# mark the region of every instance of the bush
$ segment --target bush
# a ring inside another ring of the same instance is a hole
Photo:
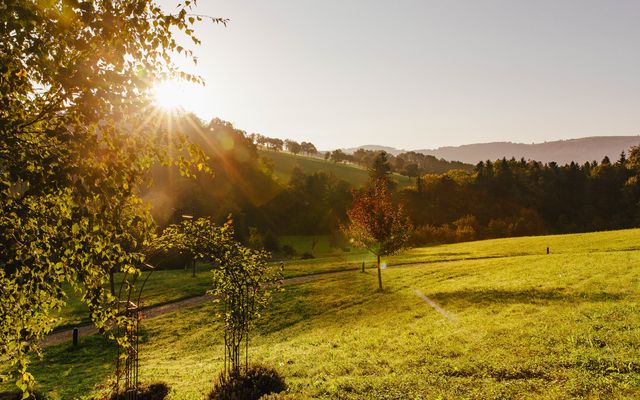
[[[311,259],[315,258],[314,255],[309,252],[305,252],[301,255],[301,259]]]
[[[292,246],[288,244],[283,244],[285,245],[282,245],[280,251],[281,249],[282,254],[287,257],[292,257],[296,255],[296,251],[295,250]]]
[[[275,369],[260,365],[252,365],[247,369],[237,373],[228,374],[224,372],[220,374],[218,380],[209,396],[209,400],[257,400],[263,396],[273,393],[278,393],[286,390],[286,385],[283,377]]]
[[[142,384],[138,385],[138,393],[137,400],[163,400],[168,395],[169,391],[169,386],[161,382],[148,385]],[[123,400],[127,398],[124,393],[119,393],[112,396],[110,400]]]
[[[260,400],[303,400],[310,399],[310,398],[302,395],[296,394],[292,394],[284,392],[280,393],[276,393],[263,396]]]
[[[247,246],[251,248],[256,250],[260,250],[265,247],[264,242],[264,236],[259,232],[257,228],[253,227],[249,227],[248,233]]]
[[[476,217],[472,215],[467,215],[460,218],[453,223],[456,228],[455,235],[455,241],[460,242],[471,241],[476,239],[476,233],[478,229],[478,225]]]
[[[264,246],[265,250],[272,252],[277,252],[279,249],[279,244],[278,240],[274,234],[270,231],[269,231],[265,234],[264,239]]]
[[[452,243],[456,242],[456,230],[452,228],[449,224],[445,224],[439,227],[429,225],[425,225],[415,228],[412,234],[411,241],[412,244],[417,246],[436,243]]]

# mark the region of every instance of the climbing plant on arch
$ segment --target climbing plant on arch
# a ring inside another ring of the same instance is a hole
[[[225,348],[225,372],[232,376],[238,376],[242,367],[248,367],[249,334],[254,322],[268,304],[272,294],[282,283],[282,266],[268,262],[270,254],[265,251],[252,249],[244,246],[234,239],[234,232],[231,218],[224,225],[216,225],[207,217],[194,220],[186,220],[178,224],[169,226],[155,242],[155,247],[159,249],[174,249],[191,254],[197,260],[209,261],[215,265],[212,270],[213,288],[208,292],[222,305],[217,316],[223,323]]]

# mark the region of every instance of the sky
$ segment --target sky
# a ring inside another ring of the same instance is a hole
[[[421,149],[464,144],[501,141],[530,143],[590,136],[640,135],[640,1],[540,0],[467,0],[391,0],[200,0],[194,12],[229,19],[228,27],[202,22],[195,28],[203,44],[192,48],[200,60],[195,67],[177,60],[187,70],[201,75],[207,86],[177,90],[176,97],[204,120],[217,116],[248,132],[315,143],[320,150],[377,143],[402,149]],[[174,8],[178,0],[159,0],[168,11]]]

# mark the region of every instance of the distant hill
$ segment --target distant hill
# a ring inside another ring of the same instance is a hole
[[[293,169],[296,167],[300,168],[305,174],[312,174],[320,171],[334,174],[337,178],[348,182],[355,186],[362,186],[369,178],[367,170],[362,167],[351,164],[332,162],[320,158],[301,155],[295,155],[290,153],[260,149],[258,152],[260,156],[271,159],[274,167],[273,174],[279,181],[285,184],[289,182]],[[410,185],[412,181],[409,177],[393,173],[392,177],[401,186],[405,186]]]
[[[521,143],[503,142],[481,143],[457,146],[442,147],[435,149],[427,149],[413,150],[417,152],[434,156],[439,159],[475,164],[480,161],[500,159],[504,157],[518,159],[523,158],[546,162],[554,161],[561,165],[575,161],[581,164],[588,161],[601,161],[606,155],[613,161],[617,160],[622,151],[628,152],[629,148],[640,144],[640,135],[638,136],[601,136],[527,144]],[[344,152],[351,154],[360,148],[367,150],[382,150],[394,155],[406,152],[392,147],[372,145],[365,145],[354,148],[343,149]]]
[[[397,155],[401,153],[406,152],[406,150],[401,150],[391,147],[387,146],[373,145],[364,145],[356,147],[340,149],[344,152],[348,154],[352,154],[359,149],[377,151],[384,151],[388,153],[393,155]]]
[[[451,147],[442,147],[435,149],[415,150],[419,152],[448,160],[455,160],[474,164],[480,161],[514,157],[518,159],[523,158],[546,162],[554,161],[562,165],[574,161],[581,163],[594,160],[600,162],[606,155],[613,161],[617,160],[622,151],[627,152],[631,146],[640,145],[640,136],[604,136],[600,137],[591,137],[576,139],[554,141],[532,144],[501,142],[474,144]]]

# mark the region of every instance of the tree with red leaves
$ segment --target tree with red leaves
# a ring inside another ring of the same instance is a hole
[[[394,254],[405,248],[412,228],[411,224],[402,207],[403,206],[394,206],[387,179],[379,178],[363,189],[352,191],[353,203],[352,208],[346,212],[351,224],[342,228],[355,245],[366,249],[376,256],[379,290],[383,289],[382,284],[380,260],[381,256]]]

